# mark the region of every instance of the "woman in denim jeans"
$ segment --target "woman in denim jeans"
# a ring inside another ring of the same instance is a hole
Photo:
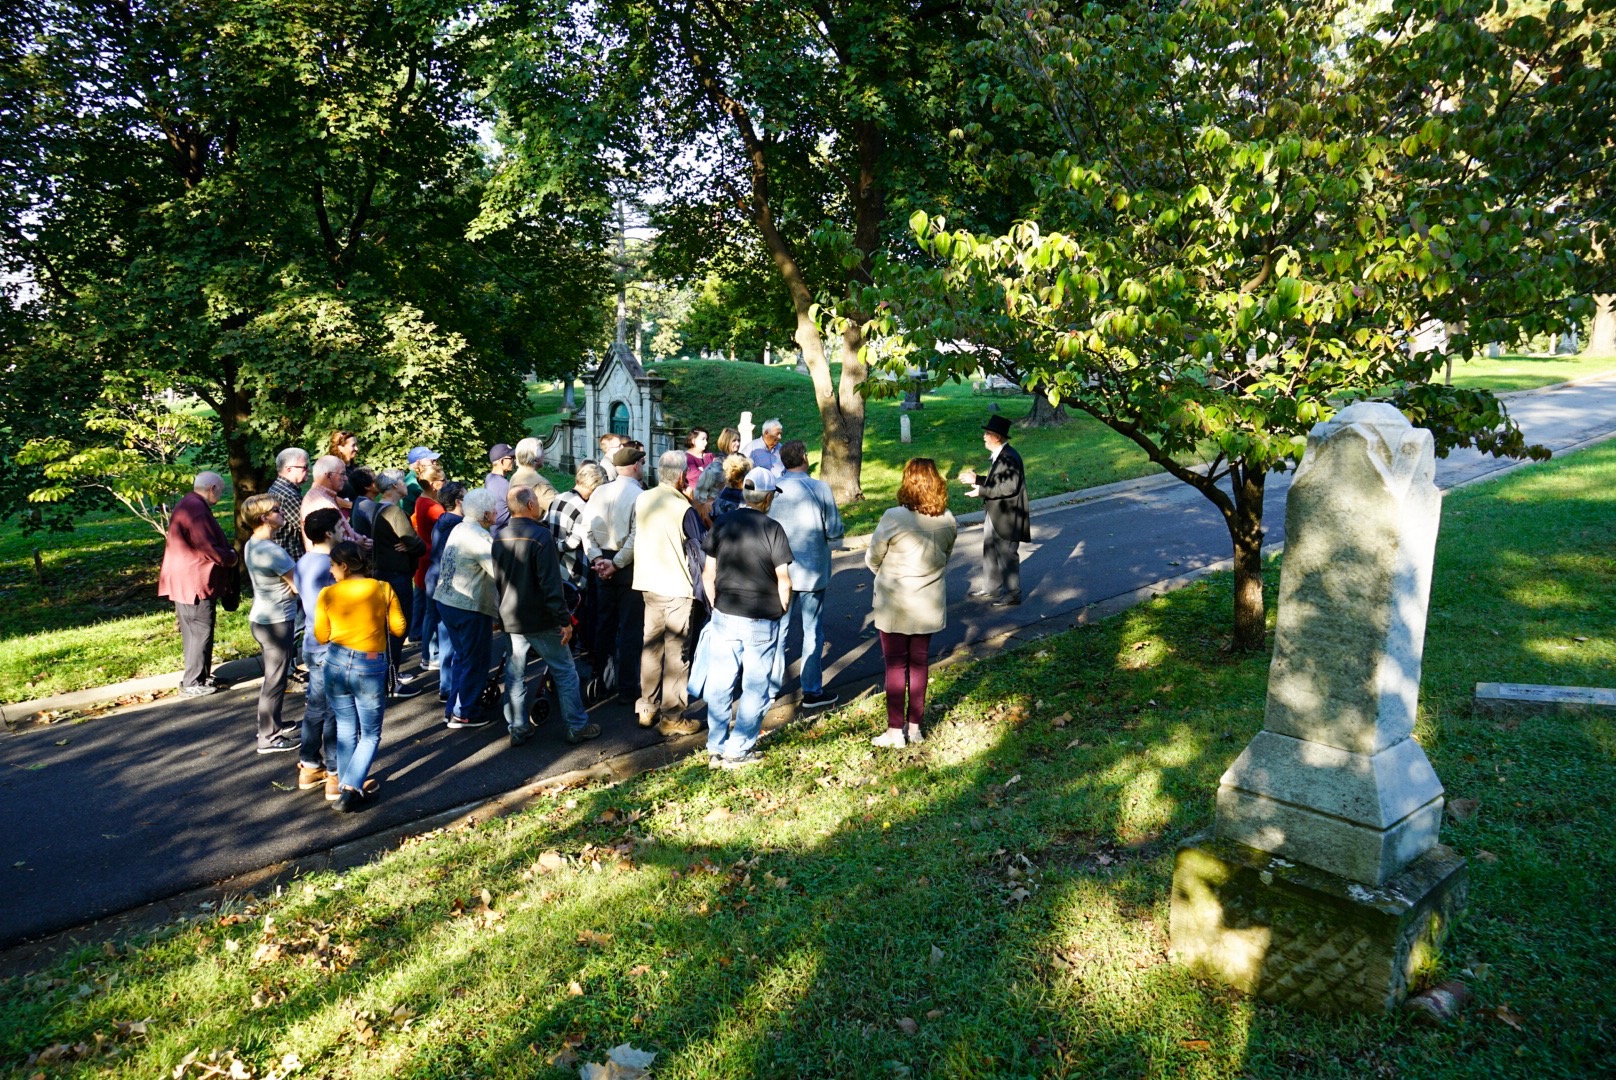
[[[336,545],[330,553],[333,583],[319,594],[314,630],[317,640],[326,645],[325,684],[327,699],[336,720],[336,760],[339,776],[339,796],[332,807],[339,812],[353,812],[374,794],[378,784],[367,776],[379,746],[387,689],[389,634],[401,637],[407,624],[400,600],[390,584],[365,577],[365,558],[356,545],[345,541]]]

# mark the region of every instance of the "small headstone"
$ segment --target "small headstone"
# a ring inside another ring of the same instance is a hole
[[[741,442],[741,446],[745,446],[752,441],[754,426],[751,411],[743,411],[738,426]]]
[[[900,409],[904,411],[911,411],[920,410],[924,408],[919,389],[912,389],[907,391],[903,400],[900,405]]]
[[[1477,683],[1475,690],[1474,707],[1478,714],[1492,716],[1595,712],[1616,715],[1616,689],[1497,683]]]
[[[988,403],[988,411],[992,413],[997,413],[1001,411],[999,403],[994,401]]]
[[[799,350],[796,354],[796,359],[794,369],[796,373],[807,376],[811,374],[806,364],[805,358]]]
[[[1411,736],[1417,711],[1430,583],[1440,510],[1432,436],[1387,404],[1366,401],[1313,428],[1288,497],[1284,559],[1264,727],[1223,775],[1218,792],[1215,837],[1194,839],[1181,848],[1175,868],[1172,931],[1175,958],[1207,974],[1269,998],[1326,1010],[1396,1007],[1464,904],[1465,861],[1437,844],[1444,792],[1422,748]]]
[[[910,444],[912,435],[911,420],[907,414],[900,415],[900,439],[903,444]]]
[[[763,361],[764,366],[769,366],[771,363],[771,348],[769,344],[765,343],[763,351]]]
[[[1503,348],[1501,344],[1497,342],[1492,342],[1487,345],[1486,354],[1489,358],[1500,358],[1503,354]]]

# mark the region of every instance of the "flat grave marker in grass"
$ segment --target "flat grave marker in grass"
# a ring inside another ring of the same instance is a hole
[[[1526,714],[1599,711],[1609,715],[1616,715],[1616,689],[1507,683],[1482,682],[1476,684],[1475,707],[1479,715],[1498,717]]]

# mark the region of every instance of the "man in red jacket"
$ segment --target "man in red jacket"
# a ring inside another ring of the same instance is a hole
[[[216,615],[216,600],[223,588],[225,569],[237,563],[237,555],[211,511],[223,496],[224,480],[216,473],[206,470],[195,477],[193,492],[184,496],[174,509],[167,534],[159,581],[159,595],[175,602],[184,655],[184,670],[180,689],[183,694],[197,696],[212,694],[218,690],[210,674]]]

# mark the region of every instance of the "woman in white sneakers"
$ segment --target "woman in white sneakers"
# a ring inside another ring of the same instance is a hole
[[[871,743],[893,749],[923,742],[921,727],[929,669],[930,636],[945,628],[947,598],[944,574],[957,537],[957,523],[947,508],[947,487],[931,458],[915,458],[906,463],[897,499],[899,505],[883,513],[866,553],[866,563],[875,574],[873,612],[884,658],[888,729]]]

